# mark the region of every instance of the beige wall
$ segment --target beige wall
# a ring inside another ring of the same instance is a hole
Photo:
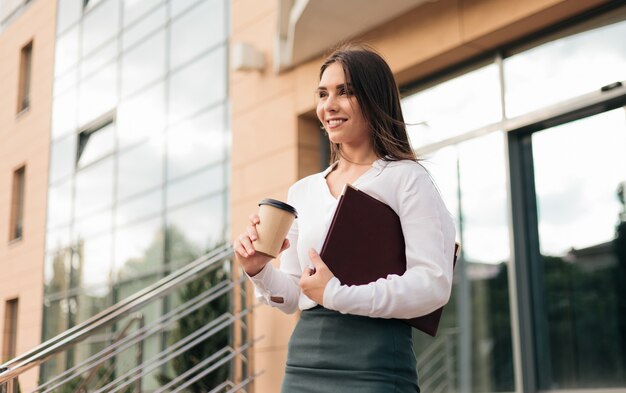
[[[269,64],[264,72],[230,72],[230,97],[232,104],[232,183],[231,196],[233,237],[244,229],[249,213],[256,211],[256,202],[263,197],[285,198],[288,187],[301,177],[319,170],[319,148],[317,123],[310,117],[314,108],[313,91],[317,83],[317,74],[322,58],[300,65],[288,72],[278,75],[272,72],[272,56],[278,13],[278,0],[231,0],[232,31],[231,44],[242,42],[250,43],[263,52]],[[412,81],[441,69],[495,48],[603,3],[605,0],[536,0],[514,1],[492,0],[440,0],[427,3],[393,21],[365,34],[363,38],[383,53],[401,84]],[[267,393],[278,391],[283,374],[288,338],[297,319],[264,306],[255,310],[252,336],[265,338],[255,347],[253,363],[256,371],[264,370],[264,374],[256,381],[256,392]]]
[[[54,49],[56,0],[37,0],[28,5],[24,12],[0,34],[0,253],[0,321],[4,321],[6,300],[18,297],[19,301],[17,353],[22,353],[37,345],[41,338],[44,247],[49,146]],[[22,240],[9,243],[9,224],[13,171],[25,163],[26,169],[24,228]],[[33,39],[33,54],[30,109],[17,116],[18,78],[21,47]],[[22,392],[34,387],[37,377],[37,370],[32,370],[21,379]]]

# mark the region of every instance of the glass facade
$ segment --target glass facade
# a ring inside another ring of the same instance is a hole
[[[45,271],[44,340],[50,338],[157,280],[173,268],[189,262],[225,241],[228,227],[227,170],[230,155],[227,94],[228,0],[165,1],[105,0],[85,2],[81,0],[58,0],[57,33],[53,106]],[[41,368],[44,380],[76,361],[87,357],[103,344],[96,339],[71,354],[75,358],[55,359]],[[148,323],[173,305],[157,301],[146,317]],[[148,389],[157,382],[148,377],[143,385]],[[155,338],[153,352],[166,342]]]
[[[525,391],[572,389],[625,388],[626,384],[626,293],[626,234],[626,161],[623,153],[626,143],[626,98],[597,106],[607,85],[626,80],[626,9],[621,8],[509,52],[498,53],[490,60],[408,91],[402,103],[412,143],[436,182],[447,205],[457,222],[457,234],[463,250],[456,268],[452,298],[444,313],[439,334],[435,340],[417,334],[414,339],[423,391],[505,392],[517,390],[516,376],[524,379]],[[515,372],[516,365],[535,374],[532,379]],[[521,349],[515,349],[515,333],[520,330]],[[576,101],[579,109],[572,111],[571,103]]]

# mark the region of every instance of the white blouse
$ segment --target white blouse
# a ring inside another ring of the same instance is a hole
[[[343,286],[335,276],[329,281],[324,291],[323,304],[325,308],[345,313],[382,318],[411,318],[427,314],[447,303],[451,292],[455,229],[453,221],[429,175],[421,164],[407,160],[391,162],[381,159],[374,162],[371,168],[359,177],[352,185],[387,204],[397,213],[400,219],[406,246],[407,270],[403,275],[392,274],[366,285]],[[320,252],[338,202],[331,194],[325,179],[337,162],[324,171],[299,180],[288,191],[288,203],[297,209],[298,215],[287,236],[291,245],[280,257],[280,269],[275,269],[270,262],[258,273],[250,278],[255,287],[255,294],[260,301],[288,313],[313,308],[317,304],[302,293],[299,286],[299,279],[304,269],[312,264],[308,252],[311,247]],[[283,297],[284,303],[272,302],[271,297]]]

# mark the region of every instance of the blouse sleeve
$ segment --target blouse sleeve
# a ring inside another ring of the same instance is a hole
[[[261,302],[277,308],[288,314],[294,313],[298,308],[298,302],[300,294],[299,280],[302,273],[297,254],[298,230],[297,218],[293,223],[288,233],[287,238],[291,246],[284,251],[280,257],[280,269],[276,269],[270,262],[258,273],[250,278],[255,288],[255,296]],[[292,190],[290,189],[288,195],[288,204],[294,205],[292,198]],[[271,300],[272,297],[276,298],[278,297],[283,298],[283,303],[275,302]]]
[[[451,218],[444,206],[440,196],[428,175],[424,173],[407,181],[405,190],[399,190],[398,205],[398,213],[405,239],[406,248],[407,270],[403,275],[392,274],[366,285],[358,285],[352,286],[342,285],[335,276],[326,286],[323,299],[324,307],[344,313],[383,318],[399,318],[406,319],[428,314],[447,303],[451,292],[454,245],[454,226]]]

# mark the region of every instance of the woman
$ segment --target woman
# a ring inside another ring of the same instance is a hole
[[[283,244],[280,269],[274,269],[268,258],[256,253],[252,244],[257,236],[255,228],[259,221],[258,214],[250,215],[250,224],[234,243],[236,258],[255,285],[255,291],[260,300],[287,313],[303,310],[289,343],[286,372],[282,392],[419,392],[410,326],[399,320],[428,314],[448,302],[451,289],[455,232],[453,222],[427,172],[418,162],[408,140],[401,110],[398,89],[389,66],[377,53],[367,47],[351,45],[338,49],[329,56],[321,67],[317,98],[317,115],[328,135],[331,146],[331,166],[323,172],[301,179],[288,190],[288,202],[298,210],[298,217]],[[337,204],[337,199],[347,182],[387,204],[399,215],[406,243],[407,272],[400,276],[392,275],[367,285],[349,286],[341,284],[318,255]]]

